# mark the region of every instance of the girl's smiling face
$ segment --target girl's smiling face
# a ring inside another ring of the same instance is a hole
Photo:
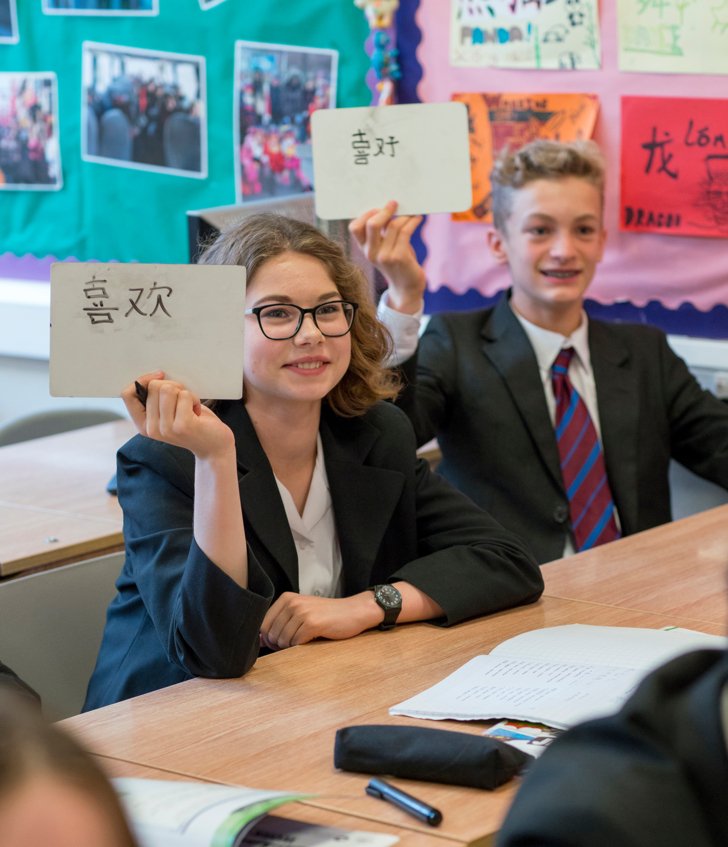
[[[324,336],[315,325],[312,315],[306,313],[298,333],[292,338],[284,340],[271,340],[262,333],[256,315],[247,315],[244,348],[245,352],[244,373],[246,405],[251,408],[263,403],[269,411],[272,403],[285,407],[294,404],[318,404],[343,377],[349,366],[351,354],[351,334],[331,338]],[[329,301],[341,299],[341,295],[323,263],[310,255],[287,251],[263,263],[256,271],[247,286],[246,309],[273,303],[289,303],[305,308],[312,308]]]

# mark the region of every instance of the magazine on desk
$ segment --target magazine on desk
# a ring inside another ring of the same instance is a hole
[[[250,844],[259,847],[388,847],[398,841],[397,836],[318,826],[272,816],[268,813],[286,803],[304,799],[307,795],[213,784],[209,783],[129,778],[118,778],[113,781],[141,847],[243,847]]]
[[[704,648],[726,649],[726,638],[678,628],[662,630],[624,627],[607,627],[575,624],[530,631],[503,642],[486,655],[476,656],[436,685],[390,708],[390,714],[432,719],[478,720],[506,718],[539,723],[563,729],[582,721],[616,712],[643,678],[653,669],[682,653]]]

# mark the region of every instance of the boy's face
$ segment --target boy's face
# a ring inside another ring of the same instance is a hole
[[[549,318],[572,312],[580,315],[584,294],[603,255],[606,234],[603,228],[601,196],[598,189],[588,181],[577,177],[568,177],[553,180],[545,179],[534,181],[514,192],[512,210],[506,224],[505,232],[494,231],[489,234],[489,244],[496,258],[508,264],[512,279],[512,304],[526,319],[543,326],[548,324]]]

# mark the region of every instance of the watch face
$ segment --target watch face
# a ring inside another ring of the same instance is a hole
[[[376,593],[376,597],[379,604],[385,608],[395,608],[401,606],[401,596],[398,590],[390,585],[382,585],[377,588]]]

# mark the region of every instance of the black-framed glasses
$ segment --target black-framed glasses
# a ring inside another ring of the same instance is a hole
[[[272,340],[286,340],[292,338],[299,332],[306,314],[310,314],[318,330],[326,337],[338,337],[346,335],[351,329],[358,304],[343,300],[332,300],[311,308],[304,308],[294,304],[286,303],[267,304],[245,310],[246,315],[255,315],[261,330],[266,337]]]

